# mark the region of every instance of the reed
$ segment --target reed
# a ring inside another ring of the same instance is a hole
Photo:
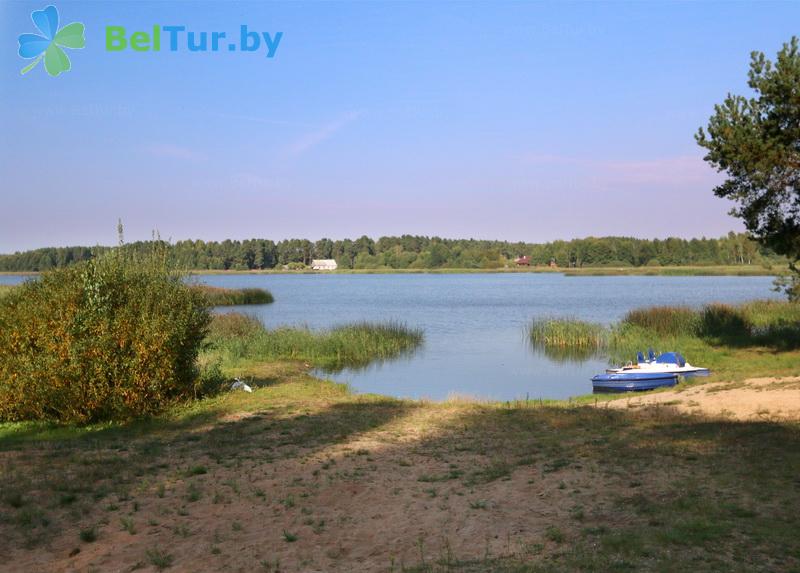
[[[661,335],[697,334],[700,328],[701,318],[697,311],[685,306],[659,306],[632,310],[623,318],[622,323],[637,326],[654,333]]]
[[[652,348],[658,351],[677,350],[692,358],[693,362],[705,364],[717,370],[725,364],[730,372],[741,368],[731,368],[725,357],[734,348],[759,350],[764,348],[786,351],[800,348],[800,304],[789,301],[750,301],[740,305],[712,304],[696,309],[681,306],[644,308],[631,311],[618,323],[608,328],[570,318],[564,319],[553,318],[534,320],[528,329],[530,340],[534,348],[559,361],[579,361],[602,355],[615,364],[633,360],[637,352]]]
[[[223,368],[234,368],[249,361],[292,360],[302,361],[329,371],[334,371],[348,367],[353,368],[364,367],[376,360],[383,360],[400,356],[412,352],[423,343],[423,334],[421,330],[408,327],[398,322],[375,323],[363,322],[343,325],[324,330],[313,330],[309,328],[283,327],[268,330],[257,319],[237,313],[229,313],[215,317],[211,325],[208,340],[210,347],[208,351],[210,357],[219,359]]]
[[[609,331],[604,325],[575,319],[540,318],[532,321],[528,328],[528,333],[530,340],[535,346],[547,348],[568,348],[597,349],[604,348],[607,344]]]
[[[215,287],[203,284],[193,285],[192,288],[202,292],[212,306],[258,305],[263,304],[269,304],[274,302],[274,297],[269,291],[259,288],[250,288],[234,289],[219,287]]]

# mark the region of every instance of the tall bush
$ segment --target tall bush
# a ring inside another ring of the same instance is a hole
[[[37,280],[28,282],[0,301],[0,420],[52,420],[81,423],[128,418],[157,412],[173,401],[192,395],[198,378],[196,360],[211,318],[207,300],[202,294],[186,286],[181,277],[168,267],[165,247],[157,245],[143,256],[123,247],[109,252],[96,259],[46,273]]]

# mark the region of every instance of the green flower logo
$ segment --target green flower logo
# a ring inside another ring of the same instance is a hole
[[[58,10],[52,4],[41,10],[33,11],[31,15],[33,22],[42,34],[23,34],[19,36],[19,56],[26,59],[36,59],[20,71],[22,75],[29,73],[43,58],[45,68],[48,74],[54,77],[71,69],[71,63],[67,55],[62,48],[81,49],[85,47],[84,24],[77,22],[71,23],[60,29],[58,28],[59,20]]]

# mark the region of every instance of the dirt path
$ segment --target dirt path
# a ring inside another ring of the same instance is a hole
[[[740,420],[800,420],[800,377],[792,378],[756,378],[734,383],[721,382],[695,386],[691,386],[644,396],[630,396],[608,403],[611,408],[638,408],[650,406],[669,406],[683,412]]]

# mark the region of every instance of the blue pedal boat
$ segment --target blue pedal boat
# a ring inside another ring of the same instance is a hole
[[[659,372],[622,372],[618,373],[607,373],[594,376],[591,380],[595,391],[615,392],[638,391],[644,391],[666,386],[673,386],[677,383],[678,375],[675,373]]]

